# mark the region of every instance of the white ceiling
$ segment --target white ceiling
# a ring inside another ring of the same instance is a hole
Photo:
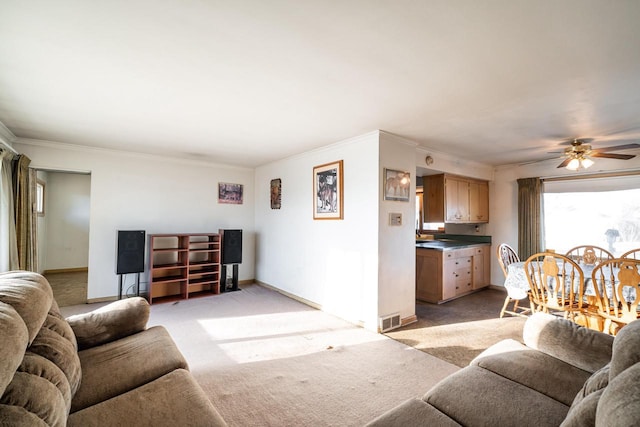
[[[440,1],[372,0],[251,0],[43,1],[1,0],[0,5],[0,119],[16,136],[92,146],[201,159],[252,167],[378,129],[400,135],[426,148],[497,166],[543,158],[562,141],[574,137],[595,137],[594,148],[618,144],[618,140],[640,138],[640,1],[564,0],[444,0]]]

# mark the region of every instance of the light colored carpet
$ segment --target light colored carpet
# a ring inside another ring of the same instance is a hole
[[[477,355],[490,346],[504,339],[512,339],[522,342],[522,332],[526,318],[505,316],[499,319],[499,314],[504,302],[506,293],[491,288],[440,305],[418,302],[415,309],[419,322],[388,332],[387,336],[439,358],[461,367],[467,366]],[[524,301],[525,306],[529,305],[528,301]]]
[[[85,304],[87,300],[87,295],[88,271],[81,271],[79,272],[63,272],[47,273],[45,277],[51,285],[54,297],[60,307],[75,305],[80,304]]]
[[[421,396],[438,381],[459,369],[455,366],[379,334],[375,334],[258,285],[246,285],[242,291],[152,306],[150,325],[162,325],[166,327],[187,359],[193,374],[230,426],[360,426],[409,398]],[[66,308],[64,314],[68,315],[94,307],[84,305]]]

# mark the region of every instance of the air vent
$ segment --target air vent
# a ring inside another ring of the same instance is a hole
[[[395,313],[387,316],[381,317],[379,320],[379,324],[380,332],[386,332],[401,326],[401,322],[399,313]]]

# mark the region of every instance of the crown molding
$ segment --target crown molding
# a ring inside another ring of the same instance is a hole
[[[384,137],[384,139],[389,140],[393,142],[402,144],[415,148],[419,147],[419,144],[416,142],[408,139],[396,134],[382,130],[380,130],[379,133],[381,137]]]
[[[17,138],[1,121],[0,123],[0,144],[5,146],[12,151],[17,153],[13,145]]]
[[[153,154],[104,148],[100,147],[86,146],[46,140],[23,138],[16,138],[15,144],[46,148],[89,153],[97,155],[103,155],[107,154],[117,156],[158,161],[162,161],[215,168],[231,169],[236,170],[255,170],[252,168],[209,162],[204,160],[190,159]]]
[[[433,150],[423,146],[421,146],[416,149],[417,160],[416,158],[416,166],[421,168],[437,170],[445,173],[449,173],[472,177],[492,181],[495,175],[495,167],[482,163],[461,158],[458,156]],[[433,163],[427,166],[426,159],[427,155],[432,157]]]

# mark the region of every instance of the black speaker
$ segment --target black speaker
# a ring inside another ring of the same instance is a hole
[[[242,263],[242,230],[219,230],[222,237],[222,260],[221,264],[238,264]]]
[[[144,271],[145,234],[144,230],[128,231],[118,230],[117,255],[117,274],[139,273]]]

